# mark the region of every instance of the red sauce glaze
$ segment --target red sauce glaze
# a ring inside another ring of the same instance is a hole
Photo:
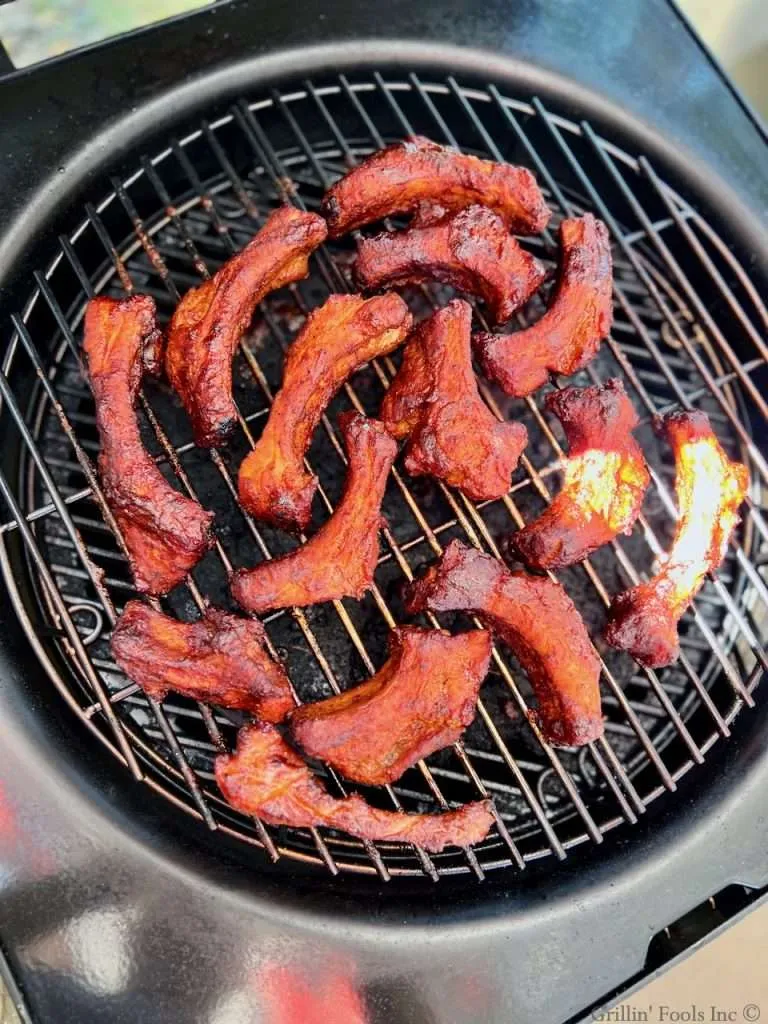
[[[470,336],[472,309],[465,301],[454,300],[421,324],[406,346],[401,367],[383,400],[380,416],[395,437],[409,437],[405,455],[405,467],[413,475],[431,475],[461,490],[475,501],[498,499],[509,491],[511,476],[527,443],[527,430],[522,424],[498,421],[480,397],[472,365]]]
[[[496,559],[454,540],[446,548],[441,559],[410,587],[405,606],[409,612],[429,611],[466,611],[476,613],[486,626],[510,648],[526,671],[537,700],[537,708],[530,713],[540,727],[546,740],[555,745],[579,746],[598,738],[603,732],[599,684],[600,662],[590,642],[583,620],[564,589],[556,581],[522,572],[511,572]]]
[[[380,508],[388,474],[397,452],[396,443],[381,423],[351,412],[342,415],[339,420],[349,460],[347,479],[341,500],[329,520],[303,545],[292,552],[249,569],[236,572],[232,579],[232,593],[241,606],[254,612],[290,606],[304,606],[348,596],[360,598],[371,585],[379,553],[378,531],[383,523]]]
[[[324,196],[322,210],[328,222],[330,237],[335,238],[363,225],[397,213],[415,212],[423,203],[438,203],[443,210],[458,210],[474,204],[484,205],[501,216],[508,228],[520,234],[534,234],[543,230],[550,218],[550,211],[532,173],[526,168],[485,160],[448,149],[420,136],[412,136],[375,153],[333,185]]]
[[[347,832],[362,839],[413,843],[431,852],[438,852],[449,845],[466,846],[479,842],[487,835],[493,823],[490,801],[472,803],[442,814],[411,814],[375,809],[356,794],[340,799],[334,799],[272,725],[258,723],[240,729],[236,753],[218,757],[215,764],[216,779],[222,793],[231,806],[246,814],[257,816],[269,824],[297,827],[325,826]]]
[[[485,373],[508,394],[517,397],[526,397],[547,382],[550,373],[569,376],[584,368],[594,357],[612,325],[612,263],[609,237],[606,226],[589,213],[581,217],[562,221],[559,232],[562,255],[559,281],[553,302],[542,318],[526,329],[510,334],[478,333],[474,340],[477,353]]]
[[[135,295],[123,300],[101,297],[91,300],[86,310],[83,345],[96,406],[96,417],[101,445],[98,468],[103,491],[125,542],[137,590],[154,595],[163,594],[179,583],[213,543],[211,528],[213,516],[196,502],[173,489],[143,446],[134,407],[145,369],[156,372],[159,359],[160,334],[156,327],[154,302],[149,296]]]
[[[373,678],[340,694],[296,709],[289,719],[292,739],[309,755],[326,762],[350,780],[369,785],[392,783],[417,761],[457,741],[474,718],[479,690],[488,668],[491,650],[491,634],[478,630],[453,637],[439,630],[410,627],[395,629],[390,637],[390,657]]]
[[[113,630],[111,648],[116,661],[123,671],[151,697],[162,701],[170,690],[191,698],[225,707],[249,711],[261,720],[278,723],[295,707],[289,681],[282,667],[270,658],[265,649],[266,633],[259,620],[242,618],[211,607],[196,622],[180,622],[139,601],[129,601]]]
[[[286,356],[282,387],[274,400],[266,426],[254,449],[241,465],[238,483],[240,499],[246,509],[257,518],[294,532],[305,530],[311,521],[311,504],[318,482],[304,467],[304,458],[315,430],[329,401],[351,374],[371,359],[389,353],[404,340],[411,328],[412,318],[404,301],[396,294],[390,293],[369,299],[351,295],[333,295],[309,316]]]
[[[232,257],[207,281],[186,293],[174,312],[169,328],[165,365],[168,377],[181,399],[192,421],[196,443],[206,448],[222,444],[233,430],[237,416],[232,394],[232,361],[236,348],[258,305],[268,293],[307,276],[309,255],[327,238],[326,224],[321,216],[285,206],[274,211],[254,238],[238,253]]]

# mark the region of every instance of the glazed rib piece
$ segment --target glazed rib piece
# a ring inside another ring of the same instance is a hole
[[[562,220],[560,227],[561,263],[559,279],[554,299],[542,318],[526,329],[507,335],[483,333],[475,335],[475,346],[485,373],[499,384],[507,394],[517,397],[527,396],[546,383],[550,372],[569,376],[584,368],[596,354],[602,340],[609,333],[612,322],[612,263],[609,237],[606,226],[590,213],[579,218]]]
[[[381,418],[391,433],[399,438],[411,435],[406,448],[405,466],[409,473],[431,475],[462,490],[472,500],[488,500],[502,497],[509,489],[511,475],[528,440],[525,426],[512,422],[499,422],[481,399],[472,367],[470,337],[472,308],[463,300],[454,300],[421,324],[406,346],[402,364],[382,403]]]
[[[296,827],[324,826],[341,830],[362,839],[413,843],[431,852],[438,852],[449,845],[468,846],[484,839],[494,822],[489,801],[471,803],[443,814],[411,814],[375,809],[356,794],[342,799],[334,799],[272,725],[257,723],[240,729],[235,755],[220,755],[215,762],[216,779],[222,793],[231,806],[245,814],[257,816],[266,823]]]
[[[311,518],[311,502],[317,486],[317,479],[305,469],[303,460],[315,429],[329,401],[351,374],[371,359],[389,353],[403,341],[411,327],[412,319],[407,306],[397,294],[390,293],[366,300],[358,296],[334,295],[310,315],[291,347],[286,358],[282,388],[274,400],[266,426],[254,449],[241,466],[238,485],[241,502],[253,516],[297,533],[307,528]]]
[[[749,485],[748,471],[744,465],[730,460],[718,442],[705,412],[674,412],[657,424],[672,445],[676,467],[676,493],[679,517],[673,543],[661,569],[652,579],[633,587],[614,598],[609,614],[605,637],[611,646],[628,651],[639,663],[656,669],[672,662],[679,656],[678,622],[703,584],[707,573],[715,571],[723,560],[731,534],[739,521],[737,510],[746,497]]]
[[[512,543],[526,564],[537,569],[556,569],[578,562],[622,532],[629,533],[639,513],[649,481],[649,475],[642,451],[631,433],[639,420],[620,380],[612,379],[604,385],[584,388],[570,387],[548,395],[544,403],[562,422],[569,445],[569,455],[565,461],[563,487],[542,515],[515,534]]]
[[[268,293],[307,276],[309,255],[326,239],[327,229],[321,216],[285,206],[273,212],[258,233],[242,250],[227,261],[210,279],[186,293],[177,307],[170,324],[165,364],[168,377],[181,399],[192,421],[196,443],[205,447],[217,446],[227,439],[237,420],[232,394],[232,361],[237,345],[250,322],[257,306]]]
[[[232,594],[241,606],[253,612],[291,606],[305,606],[348,596],[360,598],[371,585],[379,553],[378,532],[383,522],[380,509],[388,474],[396,455],[397,445],[382,424],[349,411],[338,418],[349,461],[344,493],[332,515],[304,545],[278,558],[260,563],[256,568],[236,572],[232,578]]]
[[[98,467],[102,488],[124,539],[137,590],[152,594],[163,594],[179,583],[213,543],[211,528],[213,514],[172,488],[143,446],[134,407],[144,371],[158,372],[161,336],[156,326],[154,301],[149,296],[135,295],[123,300],[101,297],[90,300],[86,310],[83,346],[96,407],[96,418],[100,439]]]
[[[557,582],[522,572],[511,573],[496,559],[453,540],[446,548],[440,561],[410,586],[405,606],[410,613],[428,610],[435,612],[466,611],[476,613],[488,628],[509,646],[527,673],[539,706],[529,713],[539,725],[546,740],[554,745],[579,746],[598,738],[603,732],[599,685],[600,663],[590,642],[583,620],[565,591]]]
[[[365,290],[436,280],[483,299],[493,322],[498,323],[509,319],[517,308],[524,304],[544,280],[546,273],[542,265],[515,240],[500,217],[489,209],[476,205],[444,217],[435,223],[412,225],[404,231],[383,233],[359,241],[355,272],[358,287]]]
[[[457,741],[474,717],[479,690],[487,672],[491,649],[490,633],[478,630],[453,637],[439,630],[405,627],[394,630],[390,637],[390,657],[370,680],[338,695],[296,709],[290,719],[291,737],[309,755],[324,761],[350,780],[369,785],[392,783],[420,759]]]
[[[161,700],[171,691],[198,700],[230,708],[248,711],[261,720],[274,723],[281,722],[295,705],[288,679],[282,667],[270,658],[265,649],[266,634],[261,623],[254,619],[245,619],[214,608],[208,609],[200,620],[190,623],[178,621],[138,601],[129,601],[113,631],[111,648],[116,661],[126,674],[154,699]]]
[[[525,168],[484,160],[448,149],[420,136],[413,136],[375,153],[333,185],[324,196],[322,210],[328,221],[330,237],[335,238],[363,225],[396,213],[411,213],[424,204],[438,203],[443,210],[458,210],[477,203],[488,207],[501,216],[509,229],[521,234],[533,234],[542,231],[550,218],[550,211],[532,173]]]

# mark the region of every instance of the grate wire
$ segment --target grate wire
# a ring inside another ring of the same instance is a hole
[[[272,860],[288,857],[329,870],[427,877],[472,873],[478,881],[500,866],[521,870],[533,859],[563,860],[576,845],[598,843],[621,822],[629,827],[692,768],[703,764],[713,743],[728,739],[734,716],[756,702],[754,694],[768,662],[764,644],[768,591],[763,573],[768,530],[758,481],[726,561],[685,616],[680,663],[662,673],[639,669],[600,648],[606,736],[577,752],[552,749],[528,716],[529,690],[512,658],[494,648],[492,677],[479,703],[477,722],[454,748],[421,762],[397,784],[367,796],[397,809],[440,810],[475,797],[495,797],[495,834],[474,849],[436,855],[391,844],[362,843],[326,830],[273,829],[228,809],[213,786],[212,758],[232,743],[237,717],[172,696],[159,705],[125,680],[108,655],[108,633],[132,590],[122,540],[100,489],[93,460],[99,448],[77,340],[85,303],[93,294],[147,292],[165,319],[185,290],[205,279],[253,235],[276,203],[315,209],[323,190],[345,169],[394,138],[415,132],[494,159],[522,158],[537,173],[559,217],[593,209],[610,226],[616,266],[614,332],[582,379],[596,383],[618,373],[646,412],[640,429],[648,429],[653,415],[678,405],[708,409],[725,445],[766,479],[768,463],[751,436],[750,421],[768,414],[760,383],[768,349],[758,326],[768,321],[759,290],[709,223],[665,183],[646,159],[630,156],[585,124],[570,121],[540,103],[505,97],[495,85],[471,89],[452,78],[429,82],[415,72],[394,81],[377,72],[359,81],[345,76],[237,103],[154,156],[141,155],[130,178],[111,178],[111,193],[85,206],[85,216],[46,271],[34,273],[35,288],[22,315],[11,315],[13,333],[0,382],[3,413],[15,427],[22,456],[18,487],[0,473],[0,492],[11,517],[0,525],[0,556],[22,621],[66,700],[139,779],[209,827],[263,848]],[[482,395],[497,417],[521,416],[534,439],[505,498],[476,505],[442,485],[407,480],[396,465],[388,500],[394,503],[371,596],[360,609],[339,600],[323,611],[292,609],[265,618],[273,657],[303,656],[294,691],[297,702],[344,689],[351,675],[376,672],[384,634],[398,622],[400,607],[395,581],[408,580],[455,535],[501,558],[498,535],[522,525],[549,500],[563,449],[536,396],[515,405],[483,383]],[[145,387],[138,405],[154,458],[185,493],[209,505],[218,480],[217,503],[231,509],[212,553],[161,606],[185,618],[201,613],[239,562],[279,556],[286,543],[238,508],[232,451],[199,452],[167,392]],[[263,302],[255,331],[241,341],[236,374],[240,454],[253,446],[278,382],[279,357],[308,312],[330,292],[351,290],[348,243],[323,245],[311,279]],[[634,532],[560,577],[594,626],[616,589],[644,578],[665,546],[674,517],[670,465],[652,453],[653,499]],[[320,479],[319,501],[329,516],[346,459],[330,410],[308,459]],[[370,415],[396,370],[396,360],[387,356],[347,383],[339,400]],[[37,395],[25,412],[18,400],[23,353],[33,373]],[[417,307],[426,313],[445,299],[442,290],[425,286],[412,292]],[[524,240],[541,258],[555,261],[554,235]],[[341,797],[350,789],[335,773],[325,770],[326,781]],[[24,570],[32,580],[33,604],[16,584]],[[724,300],[713,309],[698,273]]]

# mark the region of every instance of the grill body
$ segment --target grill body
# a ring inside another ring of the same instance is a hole
[[[8,813],[16,832],[9,858],[20,874],[6,892],[2,938],[41,1018],[61,1020],[61,1005],[72,1019],[212,1020],[268,1000],[270,988],[321,991],[333,978],[376,1019],[567,1019],[642,973],[648,938],[691,907],[734,881],[758,888],[768,882],[759,821],[766,769],[759,756],[763,707],[729,717],[731,736],[707,752],[705,769],[680,776],[675,794],[610,841],[592,844],[557,868],[532,855],[524,876],[487,872],[482,886],[471,878],[472,864],[448,863],[436,889],[409,864],[386,863],[398,884],[384,884],[374,871],[346,873],[343,886],[314,864],[323,860],[321,850],[269,866],[262,854],[222,828],[210,835],[182,814],[169,817],[167,799],[130,783],[128,773],[87,734],[50,688],[35,652],[18,630],[15,609],[5,604],[3,727],[9,766]],[[37,151],[16,121],[23,158],[7,168],[6,216],[20,215],[2,246],[12,271],[2,281],[5,308],[24,310],[32,268],[46,267],[57,251],[56,226],[72,231],[73,211],[83,199],[101,201],[105,176],[93,181],[105,163],[120,181],[120,152],[128,175],[136,168],[136,152],[157,153],[156,139],[199,123],[200,111],[223,115],[237,94],[268,96],[271,85],[323,74],[341,65],[353,76],[379,69],[385,81],[409,81],[397,63],[407,62],[425,81],[452,71],[478,83],[492,75],[508,95],[553,97],[562,110],[562,80],[540,66],[553,61],[559,74],[575,77],[573,58],[588,13],[574,9],[572,26],[534,4],[522,15],[495,9],[476,22],[457,9],[476,49],[447,50],[456,33],[429,4],[420,12],[436,42],[431,48],[415,42],[427,26],[404,22],[398,31],[340,3],[331,14],[331,25],[313,24],[311,40],[326,45],[300,54],[279,51],[309,42],[306,26],[288,26],[273,12],[258,23],[253,5],[227,4],[218,9],[7,83],[8,110],[34,109],[35,92],[56,97],[56,83],[76,74],[78,87],[60,119],[72,132],[44,154],[40,120],[35,125]],[[659,136],[629,114],[617,122],[610,98],[592,91],[602,83],[583,80],[570,90],[576,120],[585,115],[599,130],[663,161],[666,178],[707,202],[739,254],[749,253],[754,278],[761,274],[760,195],[754,171],[764,151],[755,127],[668,9],[658,6],[690,50],[690,116],[703,92],[729,112],[729,146],[719,147],[686,132],[686,157],[664,140],[672,114],[663,91],[642,101],[661,123]],[[70,959],[64,971],[32,967],[40,941],[55,930],[65,936]],[[142,46],[142,70],[98,93],[91,89],[114,60]],[[121,945],[126,976],[99,967],[96,946],[110,927]],[[607,18],[597,35],[598,67],[615,62],[619,19]],[[189,53],[201,53],[211,73],[185,85]],[[189,964],[190,985],[167,984],[184,957]],[[510,25],[505,58],[491,34],[497,24]],[[363,64],[360,49],[333,40],[356,33],[368,40]],[[247,37],[257,31],[259,48],[275,51],[235,63],[252,52]],[[645,73],[645,88],[653,94],[652,68],[632,68],[626,79]],[[651,3],[634,10],[647,32]],[[36,156],[40,163],[22,186],[25,165]],[[50,102],[46,117],[53,128],[57,103]],[[734,856],[713,858],[713,846]],[[599,951],[585,965],[585,949]]]

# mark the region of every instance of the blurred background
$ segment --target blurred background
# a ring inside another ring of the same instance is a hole
[[[109,0],[15,0],[6,6],[0,7],[0,37],[15,65],[21,67],[128,30],[195,9],[206,5],[206,0],[133,0],[129,3],[113,2]]]
[[[684,12],[725,69],[764,119],[768,120],[768,0],[678,0],[678,5]]]
[[[17,0],[0,8],[0,37],[17,67],[23,67],[82,45],[205,5],[206,0],[133,0],[129,3],[111,3],[106,0]],[[728,72],[762,116],[768,119],[768,0],[679,0],[679,5]]]

